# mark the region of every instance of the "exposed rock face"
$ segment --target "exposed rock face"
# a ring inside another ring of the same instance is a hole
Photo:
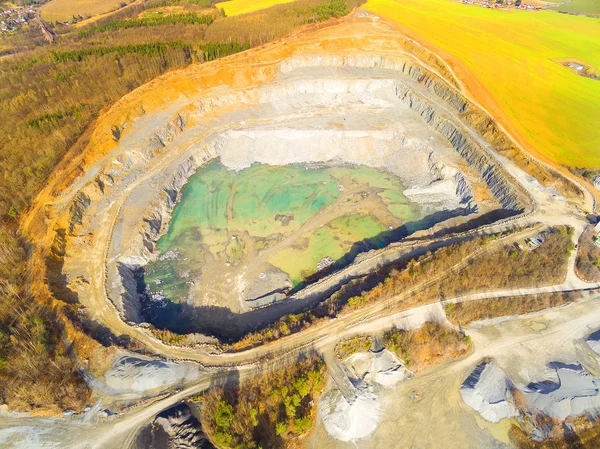
[[[188,406],[184,403],[158,414],[150,426],[142,430],[138,436],[136,446],[140,449],[190,449],[194,448],[209,449],[214,449],[214,446],[210,442],[202,430],[200,423],[192,414]]]
[[[432,214],[448,212],[449,216],[465,216],[479,211],[472,186],[474,181],[489,189],[495,199],[486,204],[487,212],[498,205],[510,214],[519,214],[528,208],[528,201],[485,148],[485,142],[463,125],[457,115],[471,107],[465,98],[450,85],[411,59],[365,54],[354,56],[294,56],[278,63],[280,74],[278,82],[248,89],[226,90],[198,99],[191,99],[182,107],[167,107],[157,115],[139,118],[136,132],[121,134],[117,150],[106,158],[93,176],[81,180],[79,192],[73,198],[70,217],[70,232],[94,233],[93,224],[112,204],[122,190],[129,192],[112,231],[106,261],[106,293],[125,321],[142,322],[135,272],[155,257],[155,242],[167,229],[172,209],[179,199],[181,188],[197,168],[218,157],[227,168],[240,169],[257,162],[279,165],[303,162],[335,162],[365,165],[393,172],[409,187],[404,194]],[[67,274],[70,279],[87,276],[83,259],[70,261],[65,266],[78,268]],[[261,306],[286,297],[282,292],[276,291],[257,297]],[[470,166],[469,174],[461,168],[466,163]],[[478,174],[482,179],[474,179],[472,173]],[[242,290],[230,294],[245,295]]]
[[[483,362],[476,366],[468,377],[461,386],[461,395],[465,403],[480,413],[482,417],[491,422],[498,422],[503,419],[512,417],[517,415],[517,410],[510,401],[510,391],[513,387],[512,383],[506,374],[499,368],[495,362],[492,361],[488,362]]]
[[[274,267],[263,272],[257,277],[249,280],[245,286],[242,294],[245,300],[249,303],[251,308],[259,308],[285,298],[285,292],[293,287],[292,283],[286,273]]]
[[[115,361],[112,367],[106,372],[105,377],[106,385],[116,391],[144,392],[167,387],[192,381],[198,379],[200,375],[200,371],[197,365],[191,363],[179,362],[167,362],[160,360],[154,360],[131,356],[123,356]]]

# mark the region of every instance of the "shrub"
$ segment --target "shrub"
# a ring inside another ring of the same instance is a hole
[[[233,407],[225,401],[219,401],[216,412],[215,417],[215,422],[217,426],[225,430],[230,428],[233,421]]]
[[[301,434],[305,432],[311,428],[312,426],[312,422],[310,418],[306,417],[301,417],[303,418],[298,418],[294,420],[294,428],[296,433]]]

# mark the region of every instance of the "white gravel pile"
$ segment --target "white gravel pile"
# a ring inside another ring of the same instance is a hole
[[[531,405],[552,417],[563,420],[570,416],[577,416],[587,413],[600,411],[600,379],[591,375],[581,365],[551,364],[552,368],[556,370],[554,375],[557,380],[550,380],[530,385],[525,393],[527,398]]]
[[[197,379],[200,375],[199,367],[194,364],[170,362],[159,360],[147,359],[135,356],[126,355],[116,360],[111,369],[106,372],[105,377],[107,386],[115,390],[123,392],[142,392],[152,390],[161,387],[167,387],[179,383],[189,382]]]
[[[596,331],[589,336],[587,340],[587,343],[593,351],[600,355],[600,331]]]
[[[377,384],[386,387],[390,387],[410,376],[411,374],[400,361],[394,353],[384,349],[384,350],[376,352],[359,352],[349,357],[345,362],[345,364],[351,376],[368,384]]]
[[[323,422],[328,433],[333,437],[341,441],[347,442],[367,437],[376,429],[380,418],[380,407],[372,388],[364,384],[356,388],[356,399],[352,404],[348,403],[340,391],[336,389],[332,389],[322,396],[319,406],[319,414]]]
[[[333,437],[341,441],[351,441],[367,437],[376,429],[380,419],[380,407],[376,392],[378,386],[390,387],[411,376],[411,372],[407,370],[394,353],[384,349],[377,352],[359,352],[347,358],[344,362],[345,369],[348,373],[350,381],[355,385],[356,398],[353,403],[349,403],[337,388],[333,388],[322,397],[319,404],[319,414],[328,433]]]
[[[481,416],[488,421],[496,423],[505,418],[509,418],[517,415],[517,410],[509,401],[509,392],[512,387],[512,383],[506,374],[500,369],[496,363],[492,362],[483,362],[476,366],[468,377],[463,383],[461,387],[461,395],[465,403],[480,413]]]
[[[555,362],[550,364],[547,379],[539,382],[532,383],[525,387],[516,387],[509,377],[499,368],[495,362],[483,362],[476,366],[461,387],[461,394],[465,403],[480,413],[482,417],[489,421],[494,422],[517,415],[518,411],[512,402],[511,389],[518,388],[525,395],[529,409],[536,410],[556,419],[563,420],[570,416],[579,416],[585,414],[600,414],[600,379],[592,375],[579,364],[572,365]]]

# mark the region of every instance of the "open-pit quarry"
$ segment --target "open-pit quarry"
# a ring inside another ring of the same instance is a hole
[[[470,105],[452,84],[405,49],[407,41],[387,38],[376,50],[339,52],[338,47],[352,48],[355,42],[351,36],[318,42],[297,42],[292,53],[283,57],[270,51],[259,53],[262,63],[248,66],[242,76],[233,60],[219,69],[219,79],[246,77],[246,82],[190,91],[150,112],[142,97],[133,101],[142,114],[130,123],[112,123],[109,137],[117,147],[93,164],[67,191],[68,201],[60,208],[66,227],[55,231],[66,237],[63,273],[84,306],[90,294],[115,308],[121,320],[134,324],[148,323],[179,332],[236,338],[291,312],[303,310],[341,286],[341,281],[330,278],[346,270],[345,282],[352,277],[353,264],[368,250],[374,265],[390,264],[384,248],[410,236],[441,235],[453,227],[465,230],[526,212],[531,204],[470,128],[461,123],[460,116]],[[200,86],[208,67],[198,73],[180,73],[177,81]],[[88,283],[100,275],[104,291],[91,290]],[[101,250],[98,265],[89,263],[90,248]]]
[[[442,59],[404,36],[383,19],[360,10],[349,17],[234,56],[172,72],[133,91],[100,116],[79,153],[71,154],[50,180],[26,222],[26,232],[47,247],[45,277],[53,295],[81,305],[81,313],[105,333],[134,342],[146,356],[118,355],[105,378],[97,381],[108,397],[135,400],[170,386],[182,389],[114,419],[107,415],[90,445],[72,447],[131,447],[150,436],[135,436],[142,426],[159,423],[167,434],[194,430],[196,441],[208,444],[187,408],[166,410],[183,399],[227,380],[231,367],[241,381],[284,357],[313,349],[327,354],[341,336],[393,328],[414,328],[431,319],[449,325],[443,305],[486,298],[599,288],[579,280],[573,271],[574,257],[561,285],[502,290],[440,301],[399,312],[393,309],[394,298],[308,328],[269,344],[239,352],[224,347],[286,316],[309,310],[354,280],[451,244],[484,236],[510,239],[509,231],[526,237],[545,226],[570,225],[575,243],[586,224],[583,209],[594,209],[593,196],[580,185],[581,195],[566,198],[556,185],[543,185],[514,162],[495,152],[496,145],[509,146],[512,141],[461,87],[461,83]],[[348,377],[355,385],[373,376],[378,395],[369,387],[359,399],[369,406],[369,422],[354,433],[347,431],[349,419],[361,420],[361,409],[333,386],[319,415],[317,429],[307,444],[311,447],[345,447],[354,440],[366,441],[366,447],[398,446],[396,425],[384,417],[388,412],[410,428],[410,441],[421,447],[436,447],[418,417],[434,409],[443,424],[430,434],[439,438],[455,415],[468,424],[451,447],[460,447],[468,431],[477,433],[480,447],[511,447],[504,436],[491,446],[497,434],[484,419],[495,422],[518,413],[506,396],[512,381],[490,360],[497,355],[503,367],[510,365],[509,345],[544,344],[545,332],[525,326],[513,335],[507,323],[498,334],[508,343],[491,342],[494,324],[475,330],[475,351],[458,364],[413,376],[393,354],[359,355],[354,359],[379,367],[372,373],[363,367]],[[571,340],[564,351],[539,358],[544,364],[570,353],[557,379],[583,377],[594,393],[576,391],[573,395],[595,397],[577,410],[595,411],[599,382],[576,363]],[[539,390],[522,388],[546,410],[549,386],[541,383]],[[185,336],[186,345],[171,345],[157,337],[157,330]],[[571,330],[561,311],[553,311],[556,329]],[[592,313],[581,325],[590,327],[599,307],[590,305]],[[424,379],[436,379],[431,385],[440,399],[430,397]],[[583,310],[581,304],[565,312],[570,319]],[[438,404],[451,401],[446,416]],[[549,341],[557,342],[557,331],[548,332]],[[451,270],[428,282],[442,282]],[[597,301],[591,292],[584,299],[593,305]],[[159,363],[147,355],[169,359]]]

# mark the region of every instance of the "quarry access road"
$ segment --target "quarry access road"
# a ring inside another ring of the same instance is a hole
[[[523,316],[494,326],[495,334],[489,335],[486,328],[466,330],[474,343],[474,351],[463,359],[448,363],[417,377],[419,384],[426,388],[428,397],[434,397],[433,388],[437,388],[437,380],[452,377],[452,384],[461,381],[465,372],[470,371],[475,364],[484,357],[493,357],[504,366],[514,365],[524,357],[532,357],[540,364],[555,357],[556,351],[562,351],[561,346],[571,346],[596,329],[600,320],[600,297],[591,293],[587,299],[565,307],[549,309],[530,315]],[[14,431],[14,441],[19,441],[17,432],[21,432],[21,438],[33,444],[28,447],[50,448],[61,447],[73,449],[96,449],[133,448],[140,429],[147,424],[160,412],[227,380],[230,372],[222,370],[208,373],[194,384],[174,394],[150,404],[144,404],[108,421],[86,424],[65,419],[31,418],[11,418],[2,420],[0,430]],[[377,333],[394,325],[405,327],[416,327],[428,319],[444,316],[441,303],[433,303],[358,324],[334,336],[328,336],[314,343],[315,350],[330,351],[336,340],[358,333]],[[274,368],[278,365],[272,361],[257,367],[245,366],[236,370],[241,381]],[[545,323],[542,329],[536,324]],[[442,413],[438,406],[436,414]]]
[[[477,361],[485,357],[495,357],[505,361],[516,352],[528,351],[539,353],[539,357],[547,355],[548,340],[579,339],[596,328],[600,318],[600,297],[594,292],[590,292],[585,299],[569,306],[541,311],[532,316],[528,315],[518,317],[515,325],[520,332],[505,332],[502,338],[490,339],[486,333],[473,328],[467,331],[474,341],[474,351],[463,359],[443,366],[440,371],[436,370],[427,376],[436,378],[447,375],[449,370],[459,376],[466,370],[470,370]],[[86,432],[86,441],[76,440],[62,446],[75,449],[120,448],[133,448],[138,431],[160,412],[227,380],[230,371],[221,370],[208,373],[193,385],[171,396],[125,414],[116,421],[97,424]],[[335,335],[327,335],[302,349],[313,349],[329,353],[337,340],[354,334],[380,332],[393,326],[408,328],[418,327],[431,318],[441,319],[445,318],[442,303],[436,302],[360,323],[355,326],[348,327]],[[241,381],[271,370],[277,366],[275,357],[268,363],[257,366],[242,366],[236,369]],[[550,288],[561,289],[560,285],[535,289],[520,290],[524,294],[544,293]],[[519,325],[521,321],[549,322],[548,326],[542,329],[527,325]],[[468,296],[450,299],[446,302],[463,302],[475,299]]]
[[[111,302],[106,298],[102,311],[104,319],[113,326],[112,330],[118,335],[127,334],[144,345],[147,349],[170,359],[177,359],[195,361],[200,363],[207,367],[219,367],[228,368],[254,364],[262,360],[270,360],[276,355],[284,355],[309,345],[326,335],[337,335],[344,332],[347,326],[370,319],[377,315],[390,312],[394,307],[413,295],[439,282],[452,273],[456,273],[464,268],[474,259],[483,255],[496,246],[505,242],[524,238],[532,234],[532,229],[527,229],[496,240],[470,254],[458,263],[436,275],[431,277],[426,281],[400,294],[366,308],[356,310],[338,318],[283,338],[274,343],[260,346],[240,352],[232,353],[209,354],[196,349],[170,346],[166,345],[154,337],[148,334],[146,329],[135,326],[129,326],[121,320]],[[102,283],[96,286],[104,291]]]

